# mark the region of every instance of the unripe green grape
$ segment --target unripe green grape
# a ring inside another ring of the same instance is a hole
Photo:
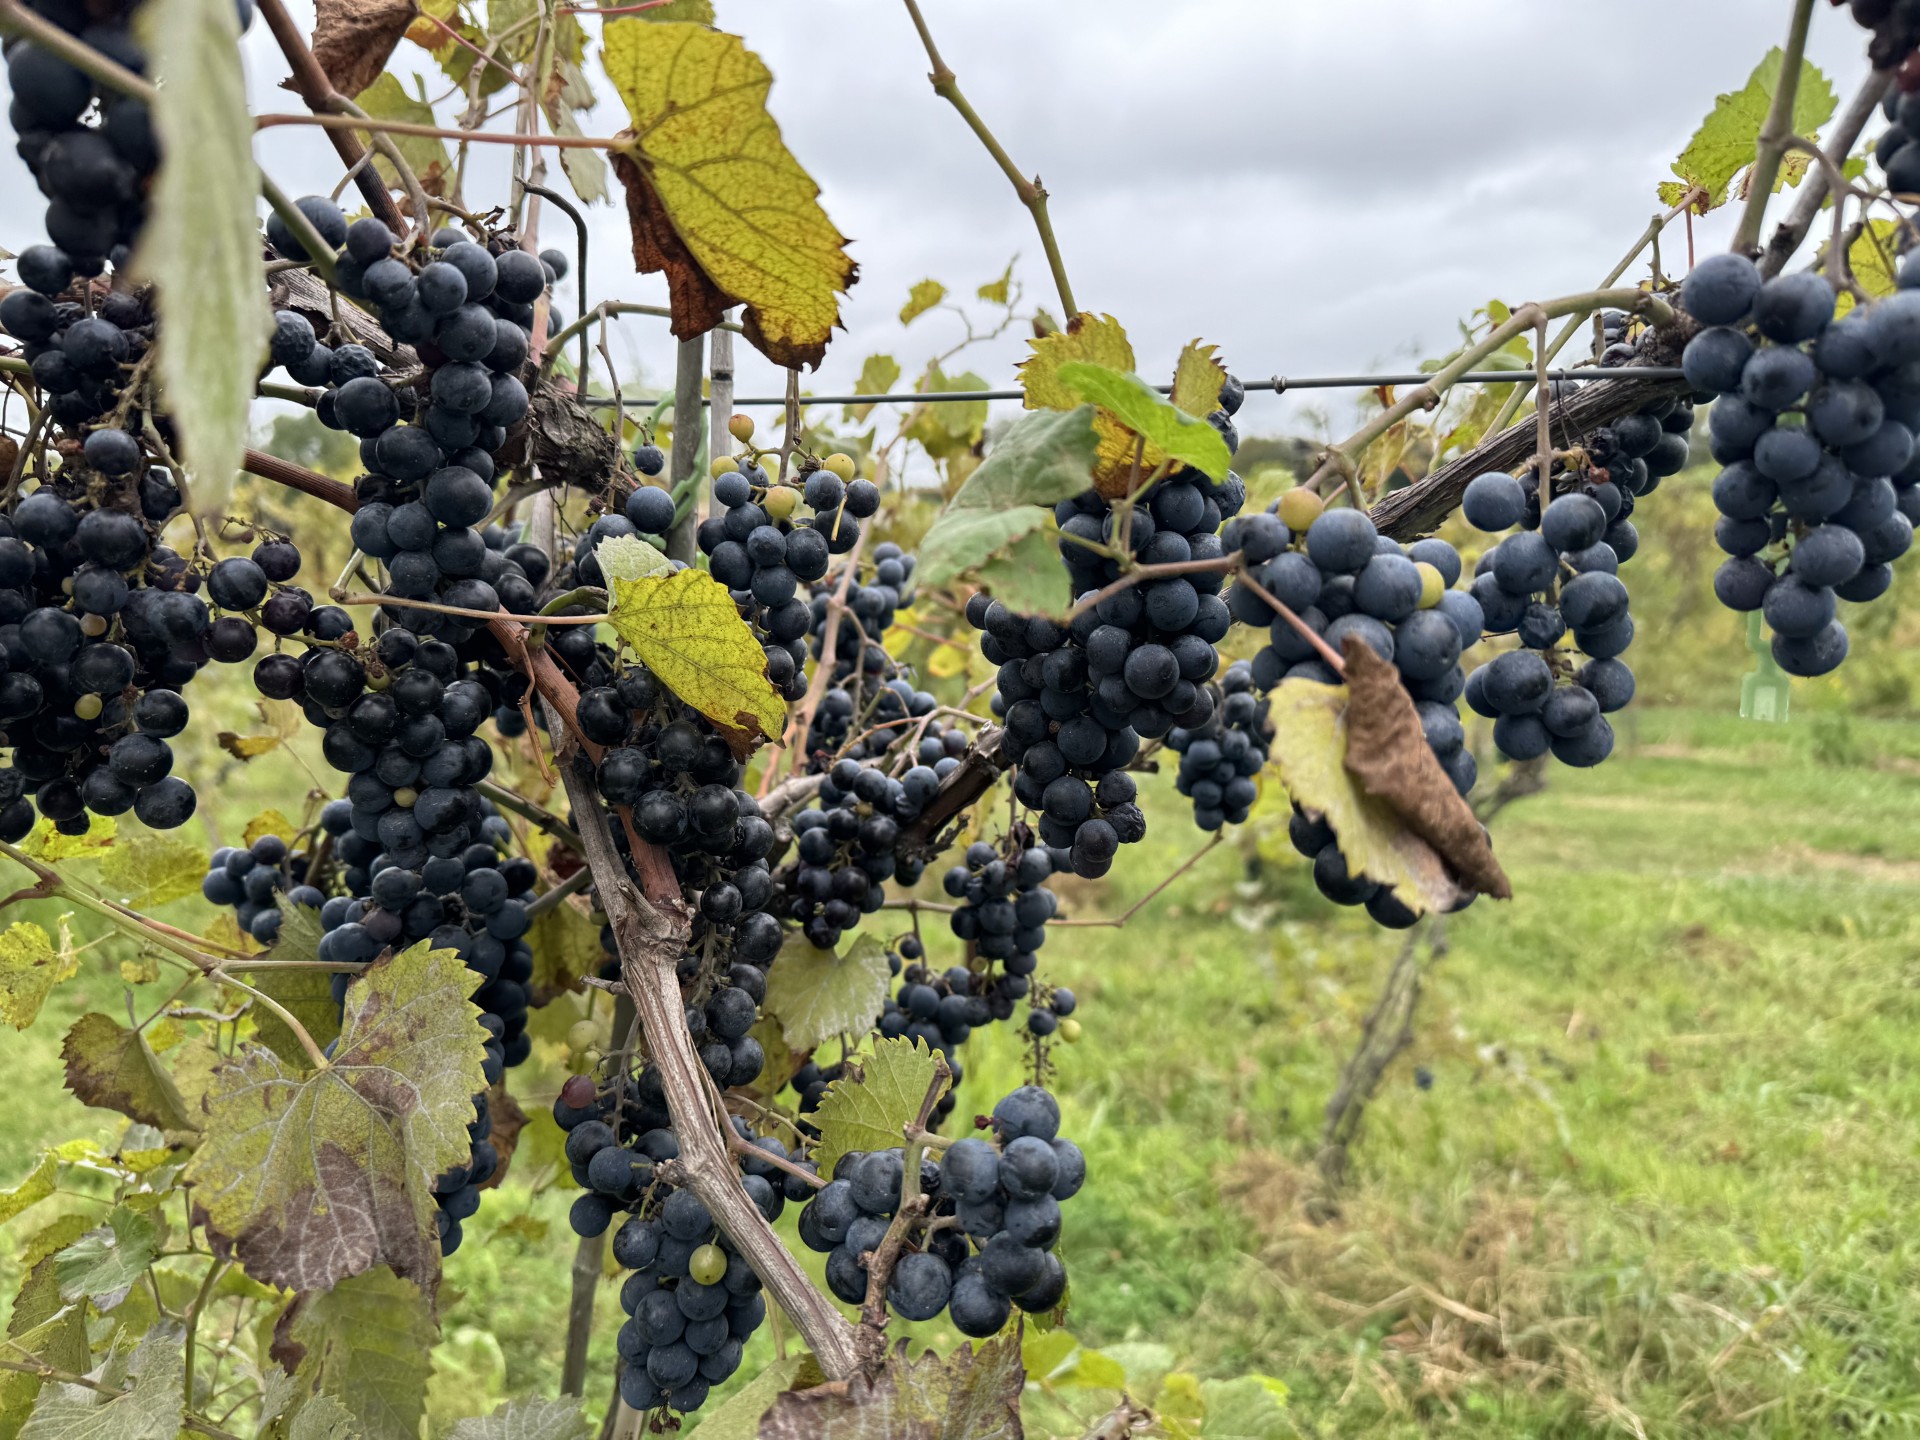
[[[696,1249],[689,1260],[689,1275],[696,1282],[705,1285],[718,1284],[725,1276],[728,1262],[724,1251],[718,1245],[709,1243]]]

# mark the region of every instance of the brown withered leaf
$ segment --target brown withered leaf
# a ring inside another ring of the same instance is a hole
[[[663,272],[668,280],[672,334],[682,338],[702,334],[718,325],[734,299],[711,280],[674,228],[662,202],[638,163],[622,150],[609,151],[609,159],[627,194],[635,267],[640,274]]]
[[[381,76],[393,51],[419,12],[415,0],[317,0],[316,26],[312,43],[313,54],[340,94],[355,97]]]
[[[125,1027],[104,1014],[93,1012],[83,1015],[67,1034],[62,1050],[68,1087],[83,1103],[116,1111],[166,1132],[198,1129],[199,1119],[188,1107],[167,1071],[162,1067],[142,1032]]]
[[[1391,807],[1409,829],[1426,841],[1456,875],[1475,891],[1503,899],[1512,898],[1511,884],[1494,854],[1484,828],[1452,784],[1423,738],[1420,720],[1395,668],[1356,637],[1349,636],[1343,650],[1350,697],[1347,718],[1348,741],[1344,765],[1367,793]]]
[[[480,1188],[485,1189],[496,1188],[503,1183],[516,1150],[518,1137],[527,1122],[528,1117],[502,1081],[493,1086],[489,1094],[489,1112],[491,1119],[490,1138],[498,1154],[498,1163],[494,1173]]]
[[[909,1360],[905,1340],[887,1355],[884,1368],[873,1377],[860,1376],[782,1392],[760,1420],[758,1440],[1020,1440],[1024,1433],[1018,1407],[1025,1379],[1018,1328],[979,1345],[978,1350],[964,1344],[945,1358],[929,1350]]]

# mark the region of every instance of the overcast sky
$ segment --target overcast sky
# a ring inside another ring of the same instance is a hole
[[[1187,338],[1206,337],[1242,377],[1356,371],[1447,348],[1458,320],[1491,297],[1519,303],[1596,284],[1657,207],[1654,189],[1718,92],[1735,89],[1786,31],[1786,0],[1614,0],[1584,7],[1533,0],[1368,0],[1368,4],[1265,0],[922,0],[933,33],[969,96],[1020,165],[1051,189],[1053,222],[1080,305],[1124,321],[1145,374],[1160,379]],[[819,394],[848,387],[867,353],[892,351],[908,371],[958,337],[955,318],[935,312],[903,332],[896,317],[911,283],[931,275],[966,296],[1014,257],[1029,299],[1059,310],[1029,217],[978,143],[926,83],[927,62],[903,7],[886,0],[718,0],[719,23],[744,35],[775,74],[770,106],[862,269],[821,374],[807,381]],[[633,275],[623,210],[605,206],[592,214],[591,296],[664,302],[663,280]],[[289,192],[329,191],[340,176],[336,156],[317,131],[281,127],[261,138],[259,158]],[[1809,51],[1844,99],[1865,74],[1864,32],[1824,3],[1816,7]],[[244,42],[251,86],[260,109],[298,108],[263,23]],[[0,242],[14,249],[39,238],[40,198],[7,147],[0,192],[32,199],[0,215]],[[631,319],[615,355],[634,354],[653,380],[671,375],[672,345],[661,321]],[[1024,345],[1013,335],[965,362],[996,385],[1010,384]],[[1295,402],[1249,399],[1241,431],[1261,434],[1300,424]],[[742,346],[741,393],[779,394],[782,374]],[[403,41],[391,67],[442,89],[429,55]],[[1725,245],[1733,207],[1695,223],[1702,248]],[[589,133],[611,134],[625,122],[616,99],[586,124]],[[572,251],[571,227],[552,211],[542,238]],[[468,185],[475,206],[506,200],[502,183]],[[1668,256],[1684,261],[1684,230],[1674,227]]]

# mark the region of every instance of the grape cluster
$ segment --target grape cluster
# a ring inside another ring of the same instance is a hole
[[[554,1119],[567,1134],[565,1149],[574,1179],[585,1188],[570,1212],[572,1227],[582,1237],[602,1234],[624,1213],[611,1245],[614,1260],[630,1272],[619,1297],[627,1319],[617,1334],[619,1392],[628,1405],[641,1412],[664,1406],[685,1413],[703,1404],[710,1390],[738,1369],[744,1345],[766,1316],[760,1280],[695,1195],[658,1177],[656,1167],[680,1154],[657,1071],[649,1067],[600,1091],[588,1075],[570,1078],[553,1105]],[[788,1202],[811,1194],[811,1165],[790,1158],[777,1137],[755,1138],[743,1121],[733,1120],[737,1133],[768,1158],[746,1157],[740,1184],[769,1223],[779,1217]],[[781,1169],[774,1161],[790,1162],[799,1173]]]
[[[1253,779],[1265,767],[1274,735],[1267,700],[1255,689],[1251,664],[1242,660],[1230,665],[1217,684],[1222,695],[1208,724],[1193,730],[1177,726],[1167,735],[1167,745],[1181,756],[1175,783],[1178,792],[1192,799],[1196,825],[1203,830],[1216,831],[1226,824],[1243,824],[1257,795]]]
[[[899,669],[880,640],[893,625],[896,611],[912,603],[911,580],[918,559],[891,542],[882,542],[862,565],[863,574],[850,586],[836,628],[834,672],[829,676],[834,692],[849,694],[849,686],[877,687],[884,678],[897,675]],[[816,662],[824,657],[834,585],[824,582],[811,586],[809,651]]]
[[[1338,654],[1350,635],[1393,663],[1421,718],[1431,748],[1458,792],[1468,794],[1478,777],[1473,755],[1465,749],[1456,706],[1466,681],[1459,659],[1482,634],[1483,615],[1474,595],[1454,588],[1463,567],[1457,551],[1445,541],[1429,537],[1405,547],[1378,532],[1365,512],[1344,508],[1326,509],[1313,493],[1299,487],[1284,494],[1268,512],[1245,517],[1230,534],[1256,584]],[[1257,690],[1269,690],[1287,678],[1332,685],[1339,680],[1312,643],[1249,584],[1231,589],[1227,600],[1236,620],[1268,630],[1268,642],[1252,661],[1249,676]],[[1350,890],[1344,880],[1327,894],[1344,904]]]
[[[99,276],[108,264],[124,270],[145,219],[148,182],[158,165],[159,149],[147,103],[100,86],[89,76],[36,41],[12,38],[5,49],[10,93],[9,120],[16,134],[16,152],[32,172],[48,204],[43,220],[51,244],[32,246],[20,256],[20,274],[31,295],[56,296],[74,279]],[[34,6],[46,18],[137,75],[146,71],[146,50],[132,32],[130,6],[110,3],[88,6],[61,3]],[[242,27],[251,19],[251,0],[240,8]],[[22,340],[35,339],[14,329],[9,315],[6,328]]]
[[[1916,0],[1846,0],[1853,19],[1873,34],[1867,51],[1875,70],[1895,70],[1897,83],[1889,95],[1888,119],[1898,118],[1892,101],[1920,86],[1920,8]],[[1888,173],[1889,189],[1905,192],[1920,188],[1914,183],[1896,183],[1892,171]],[[1916,178],[1911,170],[1902,174],[1902,181],[1910,182]],[[1920,165],[1920,153],[1907,163]],[[1889,157],[1884,153],[1880,156],[1884,165]]]
[[[947,1147],[938,1164],[922,1160],[917,1190],[926,1203],[889,1275],[885,1298],[893,1312],[910,1321],[928,1320],[945,1310],[960,1333],[974,1337],[992,1336],[1004,1326],[1015,1306],[1031,1314],[1053,1309],[1065,1295],[1067,1271],[1053,1250],[1061,1234],[1061,1203],[1076,1194],[1086,1179],[1085,1158],[1073,1141],[1058,1137],[1059,1106],[1045,1090],[1027,1085],[1006,1096],[994,1108],[991,1125],[997,1141],[965,1137]],[[798,1233],[808,1247],[825,1255],[828,1287],[845,1303],[862,1303],[867,1293],[869,1256],[879,1247],[906,1194],[906,1151],[894,1149],[842,1155],[833,1178],[801,1210]],[[948,1217],[959,1224],[934,1229],[926,1222]]]
[[[1602,502],[1591,494],[1567,493],[1550,500],[1537,528],[1516,531],[1482,554],[1472,589],[1490,633],[1517,633],[1522,648],[1501,654],[1473,671],[1466,684],[1465,700],[1476,713],[1494,719],[1493,740],[1500,753],[1510,760],[1533,760],[1550,753],[1569,766],[1595,766],[1611,753],[1614,736],[1607,715],[1627,705],[1635,689],[1631,669],[1619,658],[1635,635],[1627,590],[1617,573],[1623,559],[1608,540],[1609,520]],[[1526,497],[1519,480],[1491,472],[1471,481],[1463,507],[1469,521],[1483,529],[1504,529],[1524,519]],[[1587,659],[1577,671],[1559,643],[1569,635]]]
[[[808,942],[821,949],[833,949],[843,933],[885,903],[885,882],[892,880],[909,887],[918,882],[926,865],[922,859],[899,856],[898,843],[902,828],[918,817],[939,788],[935,768],[916,763],[897,780],[877,765],[845,757],[834,763],[813,802],[792,817],[796,862],[788,887],[788,917],[799,923]]]
[[[131,811],[152,828],[176,828],[193,814],[197,798],[188,782],[171,774],[173,755],[167,740],[185,730],[190,713],[180,691],[209,660],[242,661],[254,651],[257,609],[274,582],[292,577],[301,559],[287,541],[263,540],[250,557],[234,555],[202,570],[157,540],[161,524],[180,507],[180,493],[165,469],[147,470],[136,443],[124,431],[95,431],[81,459],[71,459],[0,519],[0,717],[13,762],[0,772],[0,839],[19,840],[34,824],[34,806],[67,833],[86,833],[90,813],[114,817]],[[102,435],[127,442],[135,462],[105,475],[84,459]]]
[[[1746,257],[1721,254],[1697,265],[1682,288],[1681,303],[1705,327],[1689,341],[1682,362],[1689,381],[1716,398],[1708,421],[1712,454],[1723,467],[1713,484],[1717,542],[1729,556],[1714,577],[1716,596],[1732,611],[1759,612],[1772,632],[1773,659],[1790,675],[1819,676],[1835,670],[1847,656],[1849,634],[1836,615],[1838,601],[1871,602],[1891,585],[1891,563],[1909,550],[1920,505],[1914,438],[1920,412],[1920,265],[1903,264],[1896,294],[1835,320],[1835,293],[1823,277],[1806,271],[1766,280]]]
[[[202,894],[211,904],[233,907],[240,929],[262,944],[271,945],[278,936],[284,919],[283,906],[290,904],[318,911],[327,898],[321,890],[307,881],[311,858],[305,853],[292,853],[285,838],[267,833],[244,847],[223,847],[212,854],[209,872],[202,882]]]

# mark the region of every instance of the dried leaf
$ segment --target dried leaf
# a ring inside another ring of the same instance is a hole
[[[818,365],[839,318],[838,298],[858,277],[841,236],[818,203],[819,188],[787,149],[766,106],[772,75],[739,38],[700,25],[623,19],[605,24],[603,63],[631,116],[628,147],[612,154],[615,171],[627,189],[635,262],[640,273],[667,272],[675,335],[685,339],[713,328],[730,305],[743,304],[745,337],[777,365]]]
[[[522,1131],[526,1126],[528,1118],[502,1080],[489,1091],[490,1139],[497,1151],[498,1162],[494,1173],[480,1189],[498,1188],[505,1180]]]
[[[239,470],[249,431],[251,401],[268,337],[267,289],[256,210],[260,177],[251,152],[253,129],[242,73],[237,12],[232,0],[148,0],[137,16],[159,86],[152,119],[162,156],[135,267],[157,286],[160,375],[185,462],[194,477],[197,503],[217,506]]]
[[[935,1054],[923,1041],[901,1038],[876,1040],[871,1054],[849,1064],[846,1073],[828,1087],[813,1118],[822,1135],[815,1156],[821,1175],[830,1176],[839,1156],[849,1151],[867,1151],[904,1145],[903,1128],[914,1120],[937,1072]]]
[[[1458,878],[1475,891],[1506,900],[1512,896],[1511,884],[1495,856],[1485,830],[1447,776],[1424,739],[1419,718],[1394,666],[1353,636],[1344,647],[1349,702],[1345,768],[1357,778],[1367,793],[1391,807],[1409,829],[1428,843]]]
[[[1271,693],[1271,718],[1276,729],[1272,753],[1292,800],[1303,809],[1324,817],[1334,832],[1349,869],[1389,887],[1400,901],[1416,911],[1446,911],[1458,902],[1461,893],[1440,858],[1426,842],[1411,832],[1385,802],[1367,795],[1343,765],[1347,751],[1348,695],[1345,685],[1328,686],[1304,679],[1283,680]]]
[[[291,1072],[275,1052],[250,1044],[218,1074],[208,1099],[204,1138],[184,1174],[213,1239],[258,1279],[290,1289],[324,1289],[382,1263],[429,1286],[437,1279],[439,1252],[433,1221],[432,1178],[468,1157],[474,1093],[482,1089],[483,1032],[469,998],[479,979],[453,951],[429,949],[425,941],[367,970],[348,989],[341,1032],[328,1067],[312,1073]]]
[[[787,1045],[798,1052],[810,1051],[834,1036],[867,1033],[884,1005],[892,976],[881,941],[866,933],[856,936],[844,955],[814,947],[797,933],[786,941],[775,964],[768,968],[765,1008],[778,1017]]]
[[[725,588],[702,570],[688,569],[669,575],[611,582],[610,624],[655,676],[678,697],[721,727],[739,754],[749,753],[757,737],[777,739],[784,728],[787,707],[765,673],[765,653]]]
[[[299,708],[289,701],[261,700],[255,703],[264,724],[268,727],[266,733],[246,736],[229,731],[217,732],[216,739],[221,747],[236,758],[245,761],[270,753],[295,737],[300,732],[302,717]]]
[[[414,0],[316,0],[316,23],[312,44],[313,55],[341,94],[357,97],[380,77],[395,47],[419,13]]]
[[[188,1109],[171,1076],[159,1062],[144,1033],[121,1025],[106,1014],[91,1012],[81,1017],[67,1033],[62,1049],[67,1088],[85,1104],[110,1109],[163,1131],[179,1131],[197,1128],[198,1120]]]
[[[1019,1440],[1023,1433],[1019,1404],[1025,1378],[1018,1335],[1003,1335],[974,1347],[963,1344],[944,1358],[930,1349],[909,1360],[905,1340],[888,1354],[884,1368],[872,1378],[861,1375],[779,1395],[760,1423],[759,1440]]]
[[[340,1399],[351,1414],[359,1440],[417,1440],[432,1366],[430,1353],[439,1333],[429,1302],[421,1289],[382,1267],[344,1280],[321,1293],[310,1295],[291,1325],[291,1338],[306,1351],[301,1366],[320,1393]]]

